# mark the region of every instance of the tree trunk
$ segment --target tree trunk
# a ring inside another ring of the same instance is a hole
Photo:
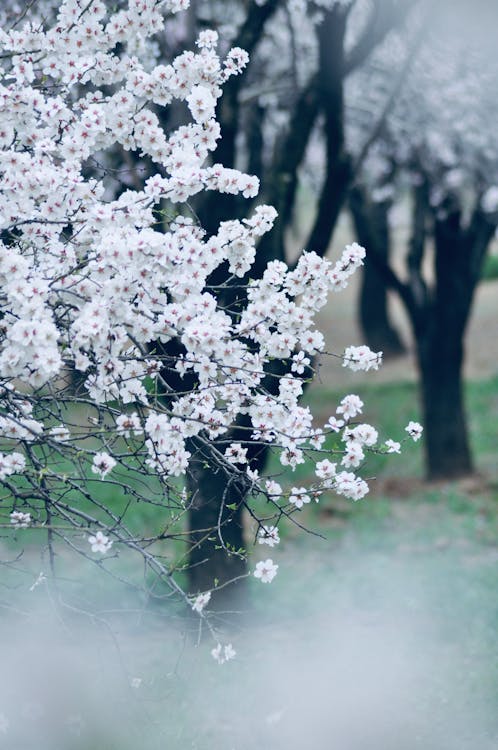
[[[349,203],[355,226],[356,235],[360,244],[366,248],[366,258],[362,272],[359,299],[359,323],[367,345],[375,351],[382,351],[385,358],[399,356],[406,351],[399,334],[389,320],[388,307],[388,295],[386,281],[376,264],[369,261],[369,253],[375,253],[384,264],[389,264],[390,248],[390,234],[388,222],[388,212],[391,202],[370,203],[361,187],[356,187],[351,191]]]
[[[323,21],[318,29],[319,53],[319,66],[318,89],[320,104],[324,114],[324,128],[326,151],[326,169],[324,181],[318,201],[316,216],[306,244],[307,249],[316,252],[323,257],[326,253],[341,210],[347,197],[353,175],[351,161],[344,148],[344,39],[346,28],[347,10],[335,3],[331,9],[325,12]]]
[[[216,455],[224,452],[227,436],[222,445],[201,443],[198,439],[194,439],[190,448],[193,456],[189,463],[188,486],[191,505],[189,516],[190,533],[189,540],[191,547],[189,554],[189,591],[193,594],[215,588],[209,607],[221,610],[247,609],[248,568],[245,554],[247,546],[244,534],[244,508],[249,496],[250,482],[244,474],[238,476],[227,473]],[[250,417],[241,416],[228,437],[231,441],[240,443],[247,451],[247,462],[251,469],[261,471],[265,466],[270,449],[247,439],[251,429]],[[270,377],[267,381],[270,392],[277,387],[279,379]]]
[[[233,606],[244,598],[246,586],[244,577],[247,572],[244,552],[245,548],[243,525],[243,504],[247,491],[247,484],[239,481],[232,481],[210,452],[209,447],[204,447],[190,460],[187,484],[191,503],[189,517],[190,535],[189,542],[191,546],[189,554],[189,591],[193,594],[222,586],[213,596],[210,606],[219,609]]]
[[[453,479],[473,473],[474,469],[469,442],[463,390],[462,374],[464,351],[461,332],[436,325],[418,342],[418,353],[421,378],[421,387],[427,475],[429,479]]]
[[[464,358],[464,337],[476,284],[476,277],[470,272],[474,248],[470,235],[462,225],[461,210],[450,210],[446,216],[436,219],[434,227],[435,255],[435,285],[431,299],[427,300],[423,326],[415,330],[421,379],[421,388],[426,434],[425,439],[428,479],[440,478],[452,479],[471,474],[474,470],[469,441],[463,391],[462,373]]]

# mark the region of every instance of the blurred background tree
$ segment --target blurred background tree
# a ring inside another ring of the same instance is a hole
[[[375,151],[366,162],[352,194],[351,204],[358,236],[373,239],[368,245],[366,276],[377,275],[400,295],[411,325],[419,372],[426,438],[426,471],[429,478],[454,478],[474,472],[463,394],[464,337],[483,263],[497,227],[498,138],[494,124],[498,115],[498,67],[485,43],[470,33],[462,33],[461,18],[454,19],[450,34],[447,27],[448,11],[432,18],[424,43],[385,122]],[[383,245],[375,241],[379,215],[393,198],[398,205],[404,201],[409,210],[409,236],[401,272],[399,248],[395,259],[386,252],[394,234],[388,220],[384,222],[386,237]],[[359,99],[366,102],[374,80],[389,77],[398,52],[386,47],[356,79]],[[365,286],[361,299],[362,308],[366,307]]]

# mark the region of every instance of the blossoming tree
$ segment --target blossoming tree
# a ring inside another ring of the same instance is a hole
[[[411,208],[409,236],[404,259],[404,272],[373,245],[367,251],[378,272],[401,299],[411,324],[420,376],[422,405],[426,430],[426,471],[430,478],[454,478],[471,474],[474,466],[467,425],[463,384],[465,335],[484,259],[498,227],[498,141],[493,123],[497,115],[495,93],[498,82],[498,74],[490,39],[473,35],[470,19],[463,29],[465,17],[459,21],[457,11],[442,8],[438,23],[434,22],[420,54],[413,65],[402,92],[388,117],[376,159],[366,163],[357,195],[356,223],[362,242],[375,225],[375,203],[388,194],[397,200],[410,196]],[[366,70],[358,75],[360,99],[372,86],[372,79],[389,76],[395,57],[391,54],[374,60],[370,77]],[[448,37],[447,26],[453,15],[459,32]]]
[[[116,9],[98,0],[65,0],[50,13],[32,8],[1,31],[0,135],[1,221],[0,270],[2,321],[0,345],[1,391],[0,522],[12,531],[15,550],[44,535],[41,564],[30,556],[4,568],[31,590],[44,581],[65,599],[60,578],[79,556],[119,580],[160,599],[165,590],[187,603],[204,621],[212,592],[221,589],[234,572],[186,590],[182,575],[195,550],[221,549],[225,559],[247,560],[246,543],[235,548],[225,540],[234,518],[245,506],[252,522],[253,540],[273,548],[279,541],[278,525],[329,490],[356,501],[368,493],[367,483],[355,473],[368,450],[399,451],[399,442],[380,442],[376,429],[358,421],[363,405],[358,396],[346,394],[324,425],[315,425],[309,408],[298,404],[310,356],[325,349],[324,336],[314,328],[314,315],[325,303],[328,292],[341,290],[364,256],[363,247],[349,244],[335,265],[313,253],[304,253],[292,271],[280,261],[270,262],[260,279],[247,281],[259,238],[270,230],[276,214],[271,206],[259,205],[248,218],[222,222],[214,233],[206,233],[191,210],[189,200],[201,191],[256,196],[258,178],[219,165],[213,157],[220,131],[214,112],[226,81],[240,73],[248,59],[243,49],[233,48],[221,59],[214,30],[199,33],[195,50],[183,51],[169,63],[158,62],[155,41],[174,15],[186,9],[189,0],[130,0]],[[310,486],[285,488],[272,477],[263,478],[249,463],[248,448],[233,439],[232,427],[243,425],[254,449],[270,446],[290,472],[306,459],[313,462],[315,479]],[[186,530],[184,520],[196,500],[195,484],[188,481],[207,460],[220,485],[215,516],[207,527]],[[111,166],[116,153],[154,164],[156,173],[123,189],[130,175]],[[381,357],[365,347],[348,348],[343,356],[343,364],[355,369],[377,368]],[[270,583],[279,568],[270,557],[254,566],[254,578]],[[162,124],[174,103],[185,115],[183,124],[169,130]],[[226,306],[225,290],[239,281],[245,292],[235,307]],[[233,648],[218,646],[212,654],[221,662],[233,656]],[[335,450],[325,449],[328,434],[338,434]],[[232,487],[239,490],[240,504],[227,502]],[[283,364],[271,374],[274,384],[268,388],[268,370],[275,361]],[[406,430],[416,440],[420,427],[412,422]],[[79,373],[82,381],[75,387],[73,373]],[[175,340],[174,356],[166,347]]]
[[[313,224],[304,246],[321,255],[326,253],[341,208],[354,177],[353,165],[373,134],[368,133],[358,149],[346,149],[343,92],[346,79],[397,26],[404,21],[418,2],[390,0],[360,1],[324,0],[320,3],[310,2],[223,3],[197,2],[194,23],[221,22],[236,43],[255,52],[243,75],[230,78],[217,111],[222,137],[216,157],[227,167],[243,164],[261,176],[262,196],[279,210],[273,231],[264,235],[258,245],[258,252],[248,275],[254,279],[262,276],[269,261],[295,261],[295,248],[290,252],[283,239],[295,213],[297,187],[303,169],[314,173],[314,184],[320,196]],[[214,462],[205,456],[191,476],[196,500],[191,522],[201,528],[212,525],[219,515],[218,498],[224,487],[222,476],[211,470]],[[215,540],[212,545],[206,540],[193,551],[191,573],[197,587],[203,588],[212,577],[240,575],[244,569],[243,561],[234,556],[228,559]],[[222,220],[245,215],[248,202],[239,195],[210,193],[195,195],[194,206],[202,225],[211,235]],[[251,441],[246,443],[248,463],[260,472],[268,459],[266,448]],[[237,549],[242,545],[242,518],[236,513],[225,533],[231,547]],[[285,373],[286,365],[273,361],[270,368],[273,374],[264,381],[266,389],[279,389],[276,375]],[[233,287],[223,290],[226,306],[240,305],[244,291]],[[235,439],[244,443],[249,431],[243,414],[236,423]],[[242,507],[244,492],[231,485],[229,504]],[[207,558],[210,565],[198,565]],[[419,25],[415,18],[414,29]]]

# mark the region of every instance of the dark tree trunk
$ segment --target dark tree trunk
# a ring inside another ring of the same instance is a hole
[[[204,447],[194,455],[190,462],[187,483],[191,504],[189,518],[191,548],[189,555],[189,590],[192,594],[222,586],[217,594],[213,595],[212,604],[218,608],[234,602],[234,591],[240,599],[245,591],[244,580],[239,578],[247,573],[244,551],[245,547],[243,524],[243,504],[247,491],[247,485],[239,481],[231,480],[208,448]]]
[[[189,591],[194,593],[221,587],[213,596],[211,606],[218,609],[238,606],[245,597],[247,567],[244,556],[243,505],[249,488],[241,481],[230,481],[216,457],[217,446],[215,440],[211,446],[192,441],[191,451],[193,456],[190,462],[187,482],[191,503],[189,514],[190,550],[188,567]],[[226,167],[234,168],[236,160],[236,142],[240,127],[240,107],[239,94],[245,77],[244,73],[230,78],[224,88],[224,94],[218,106],[218,119],[221,125],[222,137],[216,152],[216,159]],[[221,221],[244,217],[248,204],[240,195],[207,193],[196,207],[201,224],[208,234],[216,234]],[[234,41],[234,46],[240,46],[251,54],[263,35],[265,25],[281,4],[281,0],[269,0],[264,6],[251,3],[247,16]],[[249,127],[249,135],[252,140],[251,158],[261,158],[261,130],[254,121]],[[236,428],[232,439],[241,442],[247,438],[247,431],[239,435]],[[223,268],[210,279],[215,284],[219,276],[224,277]],[[238,293],[227,290],[233,303]],[[237,585],[224,585],[237,578]],[[264,111],[260,110],[255,114],[262,116]]]
[[[224,453],[227,437],[221,445],[216,443],[206,444],[197,439],[192,441],[191,451],[193,456],[189,463],[188,487],[191,505],[189,517],[190,531],[189,541],[191,548],[189,555],[189,592],[194,593],[214,589],[209,607],[219,610],[247,609],[247,565],[245,553],[248,541],[251,545],[254,540],[246,540],[244,532],[244,508],[249,497],[250,483],[243,470],[239,475],[226,471],[219,459],[219,453]],[[251,427],[249,418],[244,416],[239,418],[228,439],[241,443],[247,450],[248,466],[259,471],[265,466],[269,449],[248,440]]]
[[[248,158],[247,170],[249,174],[258,176],[263,174],[263,159],[264,145],[263,124],[265,116],[265,111],[264,107],[260,105],[258,101],[254,101],[251,105],[247,107],[247,113],[245,129],[246,135]]]
[[[316,217],[306,245],[307,249],[314,251],[321,255],[326,254],[341,209],[346,199],[353,175],[351,162],[344,149],[344,37],[346,28],[347,12],[342,6],[334,5],[331,10],[326,12],[323,21],[318,30],[319,52],[319,69],[318,88],[319,100],[325,116],[324,130],[326,141],[326,173],[318,203]]]
[[[440,320],[428,333],[417,342],[420,373],[427,475],[429,479],[453,479],[473,473],[474,469],[469,442],[463,390],[462,373],[464,354],[461,331],[449,328]]]
[[[406,350],[398,333],[389,320],[388,307],[388,292],[384,275],[379,271],[377,265],[369,260],[370,253],[375,253],[387,266],[390,258],[390,233],[388,221],[388,213],[391,203],[386,201],[373,203],[368,200],[363,189],[358,186],[351,191],[349,203],[359,243],[366,248],[366,258],[362,273],[359,297],[359,322],[366,344],[375,351],[382,351],[385,359],[403,354]]]
[[[461,210],[452,209],[442,218],[436,218],[434,227],[436,282],[432,299],[427,299],[426,308],[414,329],[417,342],[418,358],[421,376],[421,390],[426,433],[425,440],[428,477],[452,479],[474,473],[474,467],[469,440],[463,389],[464,337],[482,262],[494,230],[493,226],[477,209],[469,228],[462,226]]]

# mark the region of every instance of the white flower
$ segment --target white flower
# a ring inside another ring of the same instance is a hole
[[[206,122],[214,117],[216,101],[208,88],[201,86],[195,86],[187,97],[186,100],[190,110],[196,122]]]
[[[200,593],[191,603],[192,610],[201,613],[205,607],[209,602],[211,598],[211,592],[209,591],[204,593]]]
[[[61,424],[61,425],[51,428],[49,434],[52,439],[62,442],[67,440],[70,438],[70,434],[69,430],[65,426]]]
[[[339,432],[340,430],[344,425],[344,421],[336,418],[337,417],[331,416],[325,426],[327,428],[333,431],[334,432]]]
[[[328,459],[324,459],[316,464],[315,471],[316,476],[321,479],[328,479],[334,476],[336,472],[336,464],[331,462]]]
[[[213,30],[202,30],[199,34],[196,44],[199,48],[211,48],[216,46],[218,39],[218,33]]]
[[[224,454],[228,461],[233,464],[241,463],[244,464],[247,460],[246,456],[247,452],[247,448],[243,448],[240,443],[233,443],[228,447],[227,447]]]
[[[258,531],[258,535],[257,536],[259,544],[265,544],[271,547],[273,547],[279,543],[280,539],[278,529],[276,526],[261,526]]]
[[[388,438],[385,442],[385,447],[387,451],[387,453],[398,453],[398,455],[401,451],[401,444],[398,442],[394,441]]]
[[[294,505],[298,508],[302,508],[304,504],[307,504],[311,502],[310,498],[306,491],[306,488],[302,487],[293,487],[289,498],[289,502]]]
[[[217,646],[212,649],[211,652],[212,657],[219,663],[221,664],[225,661],[224,660],[222,652],[222,644],[218,642]]]
[[[353,467],[354,468],[358,467],[365,458],[364,452],[360,443],[355,441],[350,441],[352,442],[348,442],[344,455],[341,461],[341,464],[349,468]]]
[[[99,474],[102,479],[111,471],[116,464],[116,460],[111,456],[104,452],[99,452],[101,453],[96,453],[93,459],[92,471],[97,474]]]
[[[374,352],[367,346],[363,345],[358,347],[352,346],[347,347],[343,356],[343,366],[355,371],[368,371],[372,369],[377,370],[382,362],[382,352]]]
[[[405,428],[405,430],[415,442],[419,440],[421,436],[423,431],[423,427],[418,423],[411,420]]]
[[[378,437],[378,432],[374,427],[368,424],[360,424],[352,428],[346,428],[344,435],[344,439],[349,440],[353,440],[363,446],[372,447],[377,443]]]
[[[324,433],[321,429],[317,429],[313,431],[313,432],[309,440],[310,445],[318,450],[321,449],[325,441],[326,437]]]
[[[16,528],[27,528],[31,523],[32,519],[30,513],[25,513],[18,511],[13,511],[10,515],[10,523]]]
[[[91,545],[92,552],[98,552],[104,555],[111,547],[114,542],[105,535],[101,531],[97,531],[96,534],[88,537],[88,541]]]
[[[228,644],[223,647],[221,643],[218,643],[217,646],[212,649],[211,652],[212,657],[220,664],[222,664],[234,658],[236,654],[236,652],[232,645],[233,644]]]
[[[304,352],[300,351],[292,357],[291,370],[297,374],[301,374],[304,373],[304,369],[310,364],[310,358],[306,357]]]
[[[282,488],[280,484],[273,480],[267,480],[265,483],[266,492],[271,496],[282,496]]]
[[[20,473],[25,469],[26,463],[25,457],[21,454],[17,452],[14,452],[9,454],[5,454],[0,453],[0,480],[14,473]]]
[[[361,413],[364,404],[358,396],[354,394],[350,394],[343,398],[336,410],[337,413],[342,414],[345,420],[349,420]]]
[[[367,483],[350,472],[341,472],[335,476],[335,483],[334,488],[337,493],[355,501],[360,499],[366,495],[369,491]]]
[[[360,265],[363,265],[363,260],[366,256],[366,252],[364,247],[355,242],[352,243],[345,246],[345,249],[341,257],[341,262],[348,265],[352,266],[356,268]]]
[[[260,579],[262,583],[267,583],[271,582],[276,575],[279,566],[273,563],[273,559],[267,559],[267,560],[258,562],[255,569],[253,574],[255,578]]]
[[[132,431],[135,435],[139,435],[143,432],[138,414],[135,412],[131,414],[123,414],[118,416],[116,420],[116,430],[125,437],[129,438]]]

